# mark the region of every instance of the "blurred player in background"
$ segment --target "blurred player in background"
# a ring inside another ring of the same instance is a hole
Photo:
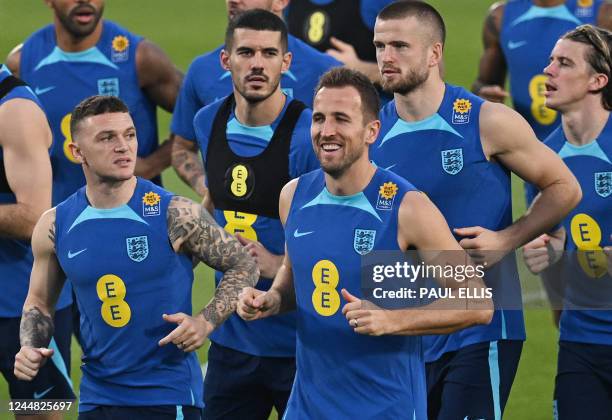
[[[588,418],[605,419],[612,410],[612,312],[610,308],[612,286],[612,113],[612,33],[586,24],[563,35],[552,50],[550,63],[544,70],[546,77],[545,105],[561,114],[561,125],[546,140],[546,144],[561,157],[576,176],[582,186],[583,198],[577,207],[563,220],[559,229],[536,239],[525,246],[526,263],[532,272],[538,273],[555,263],[553,257],[564,250],[569,251],[565,258],[558,263],[560,276],[551,280],[563,284],[567,308],[561,313],[558,364],[554,404],[555,418],[562,419]],[[586,310],[575,310],[579,304]]]
[[[103,18],[104,0],[81,1],[77,0],[47,0],[47,4],[53,12],[54,23],[43,28],[33,34],[10,54],[7,63],[10,69],[28,83],[39,97],[51,125],[53,141],[50,153],[53,172],[52,204],[56,205],[85,184],[85,179],[76,159],[70,152],[70,122],[72,109],[83,99],[95,94],[118,96],[127,103],[131,110],[141,141],[139,145],[136,174],[161,184],[160,172],[171,164],[171,141],[158,148],[156,105],[171,112],[178,94],[182,75],[165,54],[154,44]],[[60,299],[60,304],[70,300],[70,289],[66,287]],[[75,304],[74,325],[75,333],[78,338],[78,309]]]
[[[483,26],[484,50],[480,60],[479,75],[472,88],[473,92],[490,101],[501,102],[511,95],[514,107],[529,123],[540,140],[544,140],[558,125],[560,120],[557,112],[545,106],[545,85],[546,77],[543,73],[543,69],[548,63],[550,52],[558,38],[567,31],[584,23],[590,23],[612,30],[612,4],[606,0],[514,0],[495,3],[490,9]],[[505,91],[506,75],[510,81],[510,93]]]
[[[257,286],[267,290],[281,264],[284,252],[283,228],[279,220],[278,202],[281,189],[290,180],[319,167],[310,142],[311,111],[301,102],[285,94],[281,89],[281,74],[291,67],[292,56],[288,49],[286,26],[280,17],[261,8],[241,13],[229,23],[221,56],[222,65],[231,75],[234,92],[222,100],[206,106],[197,113],[194,122],[195,133],[204,163],[209,191],[207,202],[213,207],[216,221],[229,232],[236,235],[258,263],[262,275]],[[246,323],[237,316],[233,316],[219,330],[212,334],[204,387],[205,415],[206,419],[237,418],[267,419],[274,406],[281,417],[292,386],[295,370],[295,314],[288,314],[252,323]]]
[[[57,206],[44,213],[35,227],[32,241],[34,262],[20,329],[21,348],[15,359],[15,374],[19,379],[30,380],[36,377],[41,366],[55,352],[48,345],[54,326],[52,319],[53,308],[66,277],[70,278],[81,307],[83,360],[79,402],[79,419],[200,419],[202,403],[202,376],[195,350],[202,345],[210,332],[221,324],[235,309],[239,292],[245,287],[255,285],[258,275],[257,266],[238,241],[217,225],[207,211],[189,200],[172,194],[151,182],[134,176],[138,145],[135,126],[126,106],[120,99],[112,96],[94,96],[84,100],[73,110],[70,131],[72,136],[71,151],[83,169],[87,184]],[[203,262],[225,273],[210,303],[197,315],[191,316],[193,260]]]
[[[545,86],[546,76],[542,71],[548,63],[550,52],[558,38],[567,31],[583,23],[592,23],[609,29],[612,28],[612,4],[604,0],[521,0],[508,2],[498,2],[491,7],[483,28],[484,51],[480,61],[479,75],[471,90],[487,100],[502,102],[511,95],[514,107],[531,125],[539,139],[543,141],[560,123],[558,112],[545,106]],[[560,274],[553,267],[541,273],[544,286],[550,298],[554,299],[555,291],[550,289]],[[510,94],[504,90],[507,73],[510,80]],[[559,312],[553,311],[553,320],[557,326]],[[526,193],[526,203],[530,204],[533,196]]]
[[[427,419],[425,373],[420,335],[449,332],[475,324],[488,323],[493,313],[491,299],[477,299],[473,307],[465,300],[447,299],[414,309],[385,310],[359,298],[363,293],[361,256],[379,250],[448,250],[465,264],[468,259],[452,235],[442,215],[427,197],[397,175],[374,165],[369,161],[368,150],[375,141],[380,127],[378,116],[380,102],[375,88],[365,75],[350,69],[338,68],[324,74],[316,91],[311,132],[312,142],[322,169],[303,175],[287,184],[281,193],[280,212],[284,225],[287,250],[283,264],[269,292],[248,288],[241,293],[238,312],[245,319],[256,320],[294,309],[298,314],[297,371],[285,419],[359,418],[368,419]],[[462,284],[453,279],[446,287],[482,287],[481,279],[475,278]],[[359,233],[366,235],[366,243],[356,244]],[[440,311],[434,308],[442,303],[449,305]],[[341,294],[346,303],[341,309]]]
[[[181,90],[172,122],[172,131],[175,136],[172,161],[178,175],[203,198],[207,192],[202,165],[198,158],[193,125],[193,119],[198,110],[232,93],[232,79],[228,70],[222,67],[219,56],[225,47],[221,46],[215,50],[196,58],[190,66]],[[292,53],[291,67],[282,72],[281,87],[285,93],[311,107],[314,88],[320,76],[332,67],[342,64],[330,56],[319,52],[297,38],[290,35],[288,39],[288,51]],[[273,13],[280,17],[289,0],[226,0],[229,21],[235,19],[239,14],[251,9],[260,8]]]
[[[434,8],[424,2],[402,1],[387,6],[377,17],[374,40],[384,88],[394,93],[394,100],[385,106],[381,113],[381,133],[371,152],[371,158],[379,166],[390,169],[409,180],[436,204],[464,248],[480,255],[491,266],[487,278],[497,285],[497,298],[509,303],[497,308],[491,324],[467,329],[451,335],[426,337],[424,341],[428,380],[428,407],[430,419],[453,419],[467,417],[501,418],[518,365],[525,333],[521,304],[518,273],[513,253],[509,258],[499,259],[553,226],[573,208],[580,198],[580,189],[574,177],[561,160],[538,140],[525,120],[517,113],[504,105],[485,101],[462,88],[447,84],[439,77],[446,30],[442,18]],[[543,193],[529,214],[512,223],[510,171],[539,186]]]
[[[59,325],[50,339],[49,347],[55,349],[55,357],[42,369],[39,377],[33,382],[18,381],[13,372],[14,356],[19,350],[19,325],[24,302],[27,294],[33,259],[29,242],[37,219],[51,204],[51,180],[52,176],[48,150],[51,145],[51,132],[40,103],[29,87],[13,76],[5,66],[0,63],[0,159],[0,271],[3,279],[0,300],[0,330],[3,338],[0,345],[0,370],[8,382],[10,398],[16,399],[56,398],[61,399],[74,399],[69,373],[70,369],[70,344],[71,336],[70,323],[71,313],[68,301],[56,305],[55,320]]]
[[[57,204],[85,184],[82,172],[74,157],[70,153],[70,112],[83,98],[96,94],[117,96],[126,102],[131,110],[141,141],[139,146],[136,173],[140,176],[159,182],[159,173],[170,165],[171,144],[167,142],[158,150],[156,106],[172,112],[182,79],[180,72],[157,46],[110,21],[102,19],[104,8],[104,0],[79,1],[75,0],[50,0],[46,2],[53,11],[54,23],[36,32],[10,54],[8,61],[9,68],[34,88],[44,106],[51,124],[54,137],[51,155],[54,176],[53,193],[53,204]]]

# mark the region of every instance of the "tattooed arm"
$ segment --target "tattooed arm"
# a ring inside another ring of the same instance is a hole
[[[204,167],[199,155],[199,151],[197,142],[187,140],[180,136],[175,134],[172,152],[172,165],[179,177],[193,189],[200,197],[205,198],[208,193],[205,183]]]
[[[47,348],[54,330],[53,321],[54,308],[64,283],[65,276],[59,264],[55,251],[55,207],[43,214],[34,229],[32,240],[32,248],[34,256],[34,262],[30,279],[30,286],[24,305],[20,329],[20,336],[21,348],[15,359],[14,373],[20,380],[32,380],[48,357],[53,354],[53,350]]]
[[[192,351],[201,346],[208,335],[235,311],[239,294],[243,288],[254,286],[259,278],[259,270],[254,260],[237,240],[219,226],[205,208],[183,197],[175,196],[170,203],[167,214],[169,239],[175,251],[185,253],[224,273],[212,299],[198,315],[191,317],[182,313],[163,316],[166,321],[179,324],[179,326],[159,342],[161,346],[172,342],[185,351]]]

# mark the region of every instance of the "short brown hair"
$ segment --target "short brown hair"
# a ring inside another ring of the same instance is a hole
[[[431,28],[434,36],[433,42],[441,42],[443,47],[445,43],[446,31],[444,20],[438,11],[434,7],[423,1],[415,0],[403,0],[392,3],[387,6],[378,14],[377,18],[381,20],[395,20],[410,17],[415,17],[419,21],[423,23],[426,27]]]
[[[368,78],[361,72],[343,67],[335,67],[322,75],[315,89],[315,95],[323,88],[338,88],[350,86],[356,89],[360,95],[362,111],[365,123],[373,120],[377,120],[380,109],[380,99],[377,90]]]
[[[585,59],[595,73],[601,73],[606,75],[608,79],[608,83],[601,89],[602,97],[602,105],[607,110],[612,110],[612,32],[589,24],[579,26],[563,35],[561,38],[588,45],[590,47],[585,55]]]
[[[86,118],[92,116],[110,113],[129,113],[129,110],[126,104],[120,99],[114,96],[100,95],[95,95],[87,98],[80,102],[74,109],[71,116],[70,127],[71,136],[74,139],[78,124]]]

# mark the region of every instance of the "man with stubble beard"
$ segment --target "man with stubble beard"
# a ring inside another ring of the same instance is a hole
[[[517,113],[504,105],[485,101],[462,88],[444,83],[440,74],[446,30],[443,19],[433,7],[424,2],[407,0],[387,6],[378,16],[375,26],[374,43],[384,88],[394,94],[394,99],[381,112],[381,129],[377,141],[371,148],[371,156],[378,166],[389,169],[408,180],[427,195],[441,211],[462,247],[470,252],[477,261],[489,266],[485,277],[488,287],[494,287],[497,306],[490,325],[472,327],[453,334],[429,336],[423,340],[427,365],[428,415],[429,419],[501,418],[518,365],[525,333],[521,303],[519,278],[513,251],[560,221],[580,200],[580,188],[575,178],[559,158],[539,141],[526,121]],[[512,222],[510,172],[535,185],[542,193],[526,215]],[[510,252],[509,258],[500,258]]]
[[[265,10],[255,9],[239,15],[228,26],[221,58],[222,66],[232,74],[233,94],[203,108],[195,115],[194,128],[204,163],[211,205],[218,224],[237,237],[257,261],[261,272],[258,287],[267,289],[280,266],[284,255],[284,236],[278,213],[280,190],[290,180],[319,166],[310,144],[310,126],[311,112],[300,102],[283,93],[280,86],[281,74],[290,67],[292,56],[287,47],[287,30],[281,18]],[[291,388],[295,372],[295,314],[287,314],[247,324],[235,314],[212,335],[204,387],[205,415],[206,419],[237,418],[267,419],[273,406],[282,417]]]

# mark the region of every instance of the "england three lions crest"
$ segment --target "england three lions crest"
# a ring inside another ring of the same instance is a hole
[[[460,148],[458,149],[453,149],[445,150],[441,151],[441,155],[442,165],[444,171],[451,175],[455,175],[461,171],[463,167],[463,158],[462,149]]]
[[[606,198],[612,194],[612,172],[598,172],[594,174],[595,190],[600,197]]]
[[[142,261],[147,258],[149,251],[148,240],[147,236],[139,236],[137,237],[132,237],[126,238],[127,253],[130,259],[138,263]]]
[[[355,229],[354,238],[354,249],[357,253],[361,255],[365,255],[372,251],[375,241],[376,234],[376,230]]]

